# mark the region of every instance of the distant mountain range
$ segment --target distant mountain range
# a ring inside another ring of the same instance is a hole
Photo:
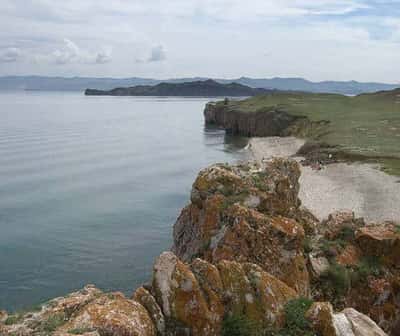
[[[154,85],[140,85],[132,87],[122,88],[116,88],[111,90],[85,89],[85,95],[118,96],[181,96],[204,97],[211,97],[232,96],[236,97],[245,96],[254,96],[260,94],[271,92],[273,90],[269,90],[260,88],[252,88],[248,86],[237,83],[233,83],[223,84],[210,79],[203,81],[198,81],[179,83],[161,83]]]
[[[210,78],[199,77],[162,80],[135,77],[118,79],[112,78],[70,77],[72,78],[58,77],[28,76],[9,76],[5,77],[0,77],[0,90],[32,90],[55,91],[83,91],[87,88],[102,90],[110,90],[119,87],[131,87],[141,85],[156,85],[162,83],[180,83],[206,80]],[[257,79],[245,77],[235,79],[214,79],[220,84],[236,83],[255,88],[317,92],[349,94],[356,94],[387,90],[391,90],[400,87],[400,84],[368,83],[364,83],[353,81],[333,81],[313,82],[300,78],[285,78]]]

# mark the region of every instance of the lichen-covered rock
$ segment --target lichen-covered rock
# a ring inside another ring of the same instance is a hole
[[[336,262],[340,265],[345,266],[357,266],[360,262],[360,260],[362,256],[360,249],[352,244],[348,244],[340,253],[336,258]]]
[[[381,257],[387,266],[400,267],[400,232],[399,227],[393,223],[382,223],[384,224],[366,226],[361,228],[356,231],[356,239],[359,246],[366,255],[372,256]]]
[[[220,331],[223,312],[218,309],[214,309],[213,304],[221,304],[217,295],[213,297],[214,300],[207,302],[199,283],[189,266],[180,261],[172,252],[164,252],[157,260],[154,266],[153,284],[153,288],[157,301],[162,308],[170,332],[180,335],[186,334],[199,335],[217,335]]]
[[[215,266],[201,259],[196,259],[190,265],[182,263],[172,252],[164,252],[155,263],[153,281],[153,290],[156,299],[163,311],[168,332],[175,335],[220,335],[223,319],[228,314],[240,315],[261,327],[282,325],[284,305],[290,300],[297,297],[297,293],[281,281],[266,272],[260,267],[254,264],[223,260],[219,262]]]
[[[251,263],[245,263],[243,268],[253,288],[255,301],[258,301],[263,313],[261,322],[266,323],[268,326],[281,327],[284,321],[284,315],[283,313],[285,305],[291,300],[297,297],[298,295],[294,290],[278,279],[266,272],[259,266]],[[250,296],[246,299],[251,301]]]
[[[378,327],[378,325],[367,316],[358,312],[352,308],[345,308],[342,312],[334,314],[331,303],[326,303],[316,302],[312,306],[306,314],[314,329],[319,334],[323,336],[385,336],[387,335],[383,330]]]
[[[326,336],[336,336],[337,334],[334,324],[333,312],[333,308],[331,304],[327,302],[314,302],[306,314],[306,317],[311,323],[313,330],[317,332],[319,335]]]
[[[323,231],[326,238],[330,240],[336,239],[344,231],[342,230],[346,230],[354,231],[358,228],[364,226],[364,220],[361,218],[355,218],[354,212],[350,211],[338,211],[329,215],[328,219],[321,223],[321,231]]]
[[[135,292],[132,297],[132,299],[140,303],[148,312],[153,322],[157,329],[158,335],[164,335],[165,331],[165,320],[161,309],[157,303],[153,295],[147,290],[143,287],[139,287]]]
[[[73,330],[93,330],[98,331],[100,335],[118,336],[122,335],[127,336],[156,336],[156,328],[146,309],[136,301],[127,299],[121,293],[112,293],[110,294],[105,294],[88,304],[69,320],[59,331],[66,332]]]
[[[54,299],[43,305],[40,310],[12,316],[12,320],[8,319],[8,323],[0,328],[1,332],[0,336],[41,336],[45,335],[64,336],[73,334],[77,335],[92,336],[106,335],[109,336],[150,336],[157,335],[152,321],[144,307],[137,302],[126,299],[121,293],[105,294],[92,285],[88,285],[82,290],[72,293],[67,296]]]
[[[286,283],[304,296],[309,295],[309,278],[303,253],[304,229],[294,218],[301,218],[305,223],[310,217],[305,210],[300,208],[298,196],[300,171],[296,161],[276,159],[267,163],[265,169],[250,165],[227,166],[217,165],[204,170],[200,173],[193,186],[191,199],[192,203],[182,211],[174,227],[174,243],[173,250],[182,261],[189,262],[198,256],[214,264],[222,260],[231,260],[254,263]]]
[[[4,310],[0,310],[0,324],[4,323],[7,319],[8,317],[8,313],[5,311]]]
[[[312,272],[312,275],[316,278],[318,278],[328,270],[330,266],[329,260],[324,256],[317,253],[310,253],[309,256],[309,260]]]
[[[204,257],[212,263],[216,263],[221,260],[235,260],[241,262],[248,262],[257,264],[270,273],[286,283],[300,294],[307,297],[309,290],[309,278],[304,257],[303,258],[302,246],[304,238],[304,232],[301,226],[291,219],[282,217],[268,217],[259,212],[245,208],[239,205],[235,205],[231,210],[230,214],[225,217],[226,226],[222,229],[224,233],[212,240],[208,252],[204,253]]]
[[[36,335],[40,335],[46,332],[49,333],[49,329],[52,332],[67,323],[70,318],[88,304],[103,294],[99,289],[92,285],[86,285],[83,289],[63,297],[56,298],[44,304],[34,311],[21,314],[17,313],[9,316],[8,323],[2,327],[2,335],[25,336]]]

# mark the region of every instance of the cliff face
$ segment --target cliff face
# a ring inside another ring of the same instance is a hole
[[[193,186],[190,205],[183,209],[174,227],[174,244],[172,252],[163,252],[155,262],[151,282],[137,289],[129,299],[120,293],[105,293],[91,286],[62,298],[52,300],[42,306],[38,311],[11,315],[0,311],[0,336],[83,335],[87,336],[230,335],[233,331],[240,335],[320,335],[324,336],[371,335],[399,335],[400,311],[400,230],[394,223],[366,225],[362,219],[356,219],[351,212],[334,214],[320,224],[307,209],[302,208],[298,196],[300,171],[297,163],[290,160],[275,159],[260,167],[254,164],[214,165],[200,172]]]
[[[292,116],[282,110],[272,109],[273,108],[251,113],[242,112],[231,108],[227,105],[222,103],[208,103],[205,108],[204,113],[206,124],[213,124],[221,127],[227,130],[227,132],[237,135],[248,136],[282,136],[287,134],[287,130],[302,118]]]

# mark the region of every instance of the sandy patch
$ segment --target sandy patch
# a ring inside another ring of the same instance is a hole
[[[304,206],[314,213],[319,219],[324,219],[331,213],[338,210],[353,210],[358,217],[363,217],[369,222],[381,222],[387,220],[400,222],[400,178],[388,175],[369,164],[355,164],[338,163],[328,165],[319,171],[313,170],[309,167],[301,167],[302,173],[300,180],[300,191],[299,196]],[[254,138],[250,140],[249,149],[255,159],[260,162],[265,158],[294,156],[298,149],[303,145],[304,141],[293,137],[280,138],[275,136],[267,138]],[[303,158],[293,157],[299,161]]]

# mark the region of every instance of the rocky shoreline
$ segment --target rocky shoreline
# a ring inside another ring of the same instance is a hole
[[[301,171],[298,162],[290,159],[273,159],[264,161],[262,166],[256,163],[243,163],[235,165],[214,165],[201,171],[193,185],[190,204],[183,209],[174,227],[174,245],[171,252],[163,252],[155,262],[152,279],[134,292],[129,299],[120,293],[105,293],[91,286],[62,298],[56,298],[39,307],[38,311],[15,314],[0,313],[0,336],[49,335],[121,336],[152,335],[323,335],[400,335],[400,229],[396,223],[367,224],[363,219],[356,218],[352,212],[334,213],[322,222],[302,205],[299,196]]]

